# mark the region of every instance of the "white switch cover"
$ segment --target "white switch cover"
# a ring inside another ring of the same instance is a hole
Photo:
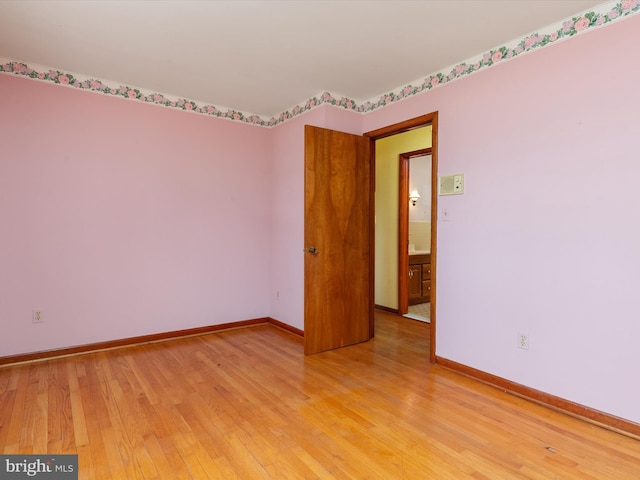
[[[454,175],[454,193],[458,194],[462,194],[464,191],[464,175],[462,174],[458,174]]]

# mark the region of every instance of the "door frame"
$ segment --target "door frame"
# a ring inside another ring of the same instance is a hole
[[[438,111],[364,133],[364,136],[369,138],[371,143],[370,154],[370,163],[374,168],[372,169],[370,195],[371,215],[370,222],[370,246],[371,250],[370,265],[370,304],[372,313],[375,307],[374,283],[375,265],[375,233],[374,228],[375,224],[375,142],[380,139],[425,126],[431,125],[432,142],[431,147],[432,163],[431,198],[432,202],[431,207],[431,283],[430,320],[429,328],[430,332],[430,363],[436,363],[436,321],[437,277],[437,183],[438,161]],[[371,315],[370,324],[370,337],[373,338],[375,329],[373,315]]]
[[[418,157],[432,155],[432,147],[409,152],[404,152],[399,154],[399,191],[398,218],[399,220],[398,231],[398,313],[401,315],[408,313],[408,275],[409,271],[408,236],[409,210],[408,201],[409,197],[410,159]],[[431,222],[431,232],[433,235],[433,222]],[[432,167],[432,177],[433,175],[433,165]]]

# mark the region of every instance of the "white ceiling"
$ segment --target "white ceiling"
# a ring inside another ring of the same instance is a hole
[[[228,1],[128,0],[0,0],[0,57],[36,64],[129,86],[268,117],[272,117],[324,91],[359,101],[372,99],[453,65],[601,4],[603,0],[352,0],[296,1],[266,0]]]

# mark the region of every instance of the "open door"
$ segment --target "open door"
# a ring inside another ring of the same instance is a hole
[[[371,338],[372,307],[371,244],[372,214],[370,139],[364,137],[306,125],[305,130],[305,215],[304,238],[305,243],[304,280],[304,330],[305,354],[312,354],[366,341]]]

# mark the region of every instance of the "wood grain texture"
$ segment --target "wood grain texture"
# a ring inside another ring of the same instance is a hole
[[[304,357],[302,338],[268,324],[158,343],[0,368],[0,453],[78,453],[81,479],[469,479],[565,479],[616,480],[637,479],[640,468],[640,442],[506,393],[429,362],[429,325],[378,311],[375,338],[366,343]]]
[[[430,362],[435,364],[436,358],[437,347],[436,336],[437,314],[437,297],[436,293],[437,287],[437,240],[438,236],[437,232],[438,222],[438,178],[439,174],[438,159],[438,133],[439,129],[438,112],[430,113],[432,130],[432,162],[431,195],[431,275],[430,302],[430,335],[431,339],[430,348]]]
[[[398,231],[398,310],[401,315],[408,313],[409,308],[409,257],[408,253],[409,237],[409,203],[408,199],[409,195],[410,173],[410,156],[401,154],[399,156],[399,174]]]
[[[361,342],[367,341],[370,337],[373,301],[370,288],[372,260],[371,250],[370,221],[372,213],[370,207],[370,140],[366,137],[305,125],[305,211],[304,234],[305,248],[316,247],[317,253],[306,253],[304,263],[304,312],[305,354],[312,354]]]

